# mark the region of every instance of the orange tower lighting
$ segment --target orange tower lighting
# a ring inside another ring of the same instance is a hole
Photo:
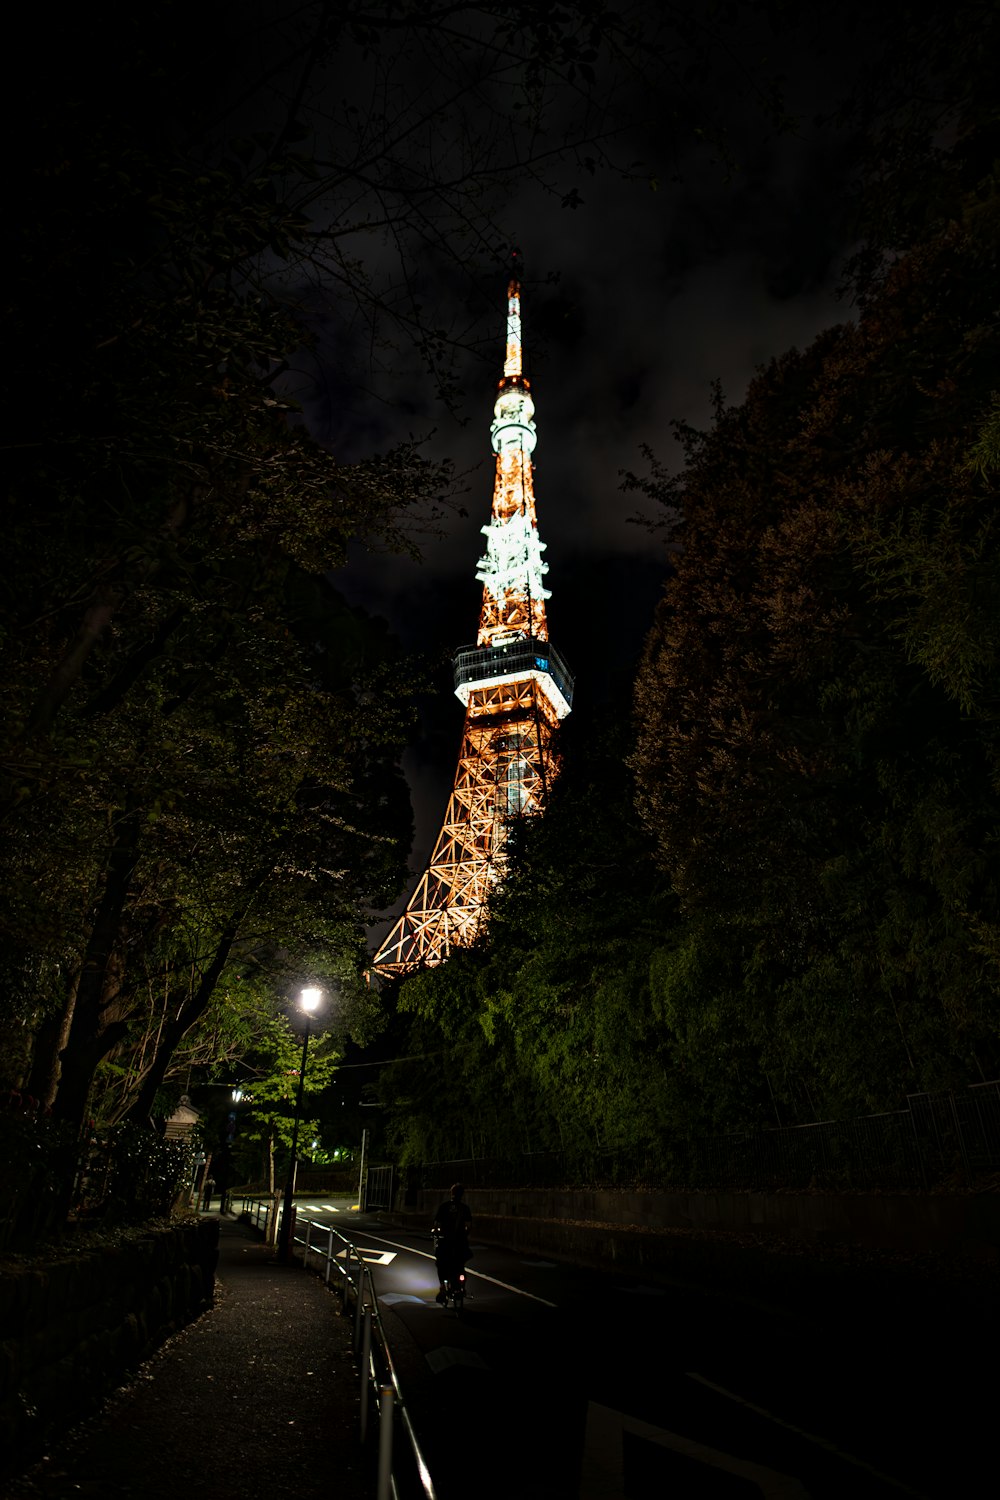
[[[555,741],[558,724],[571,710],[573,679],[547,636],[544,546],[538,535],[531,456],[537,439],[530,385],[522,370],[520,271],[516,251],[508,287],[506,354],[490,431],[496,460],[491,520],[482,530],[487,544],[475,577],[484,585],[477,643],[459,651],[454,660],[455,692],[467,709],[454,785],[431,859],[406,908],[373,959],[373,969],[385,975],[400,975],[444,961],[453,947],[470,945],[481,929],[488,893],[502,874],[504,847],[512,822],[541,810],[558,769]]]

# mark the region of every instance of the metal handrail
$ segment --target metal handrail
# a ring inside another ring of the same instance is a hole
[[[295,1218],[292,1226],[292,1243],[303,1245],[303,1265],[308,1267],[310,1254],[325,1264],[324,1281],[328,1287],[334,1270],[342,1279],[340,1290],[342,1312],[347,1315],[349,1294],[354,1296],[354,1343],[356,1355],[360,1349],[362,1368],[361,1418],[362,1440],[367,1437],[367,1415],[369,1386],[375,1387],[380,1430],[377,1500],[398,1500],[399,1492],[391,1461],[391,1436],[394,1412],[398,1415],[407,1438],[424,1500],[437,1500],[437,1492],[410,1416],[377,1303],[370,1266],[364,1261],[357,1245],[332,1225],[318,1221]],[[243,1198],[241,1216],[249,1218],[270,1239],[279,1225],[283,1207],[274,1200]],[[388,1384],[376,1367],[376,1346],[370,1337],[373,1328]],[[327,1237],[325,1250],[310,1240],[314,1228]],[[356,1260],[359,1269],[356,1284],[351,1277],[351,1259]],[[341,1246],[345,1257],[340,1264]],[[340,1243],[335,1253],[334,1240]]]

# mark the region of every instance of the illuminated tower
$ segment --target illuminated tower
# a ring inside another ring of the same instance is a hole
[[[482,528],[487,544],[475,577],[484,585],[477,644],[458,651],[454,663],[455,692],[467,709],[454,785],[431,859],[404,912],[377,953],[372,966],[384,975],[400,974],[445,960],[452,947],[468,945],[479,932],[488,893],[502,871],[502,852],[512,821],[540,811],[559,767],[554,744],[558,722],[570,712],[573,681],[564,663],[549,643],[543,580],[548,570],[537,528],[531,456],[537,441],[530,385],[522,372],[519,268],[516,253],[508,289],[506,354],[490,431],[496,460],[491,521]]]

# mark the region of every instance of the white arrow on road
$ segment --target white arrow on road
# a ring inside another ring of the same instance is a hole
[[[381,1251],[364,1247],[359,1247],[359,1255],[367,1264],[388,1266],[396,1257],[396,1251]],[[347,1254],[347,1250],[340,1250],[336,1258],[345,1259]]]

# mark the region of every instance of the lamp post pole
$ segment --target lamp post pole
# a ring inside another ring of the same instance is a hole
[[[302,1110],[309,1043],[311,1013],[318,1007],[322,993],[316,989],[307,989],[302,992],[300,1005],[305,1014],[305,1027],[301,1065],[296,1097],[290,1157],[283,1198],[282,1214],[277,1243],[277,1259],[282,1262],[287,1261],[290,1257],[292,1238],[293,1200],[296,1171],[299,1123]]]

